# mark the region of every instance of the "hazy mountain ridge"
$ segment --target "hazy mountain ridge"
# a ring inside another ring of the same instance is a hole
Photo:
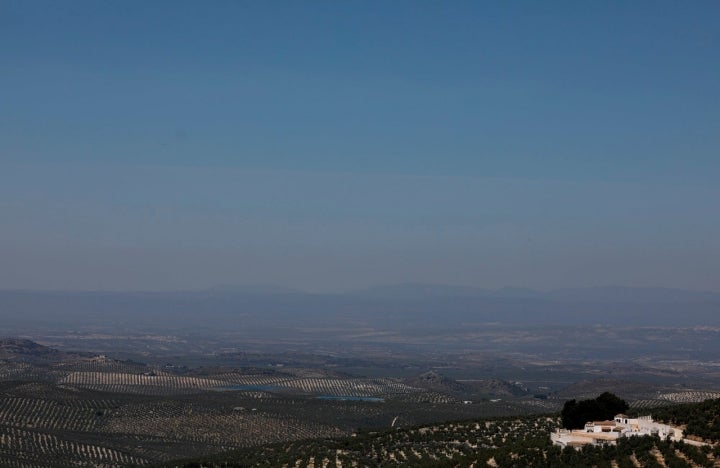
[[[526,299],[571,300],[621,302],[625,301],[640,302],[689,301],[720,301],[720,292],[686,290],[673,288],[653,287],[606,286],[574,288],[564,288],[542,291],[529,288],[508,286],[496,289],[486,289],[467,286],[459,286],[416,283],[404,283],[376,287],[360,290],[346,294],[361,296],[394,298],[403,297],[420,297],[425,296],[506,298],[513,299],[522,298]]]
[[[37,321],[49,326],[96,323],[124,325],[138,323],[172,328],[201,326],[207,328],[235,326],[240,318],[246,326],[260,326],[280,323],[287,327],[318,323],[324,325],[362,322],[369,326],[384,328],[422,328],[470,323],[492,322],[511,325],[554,324],[583,325],[602,324],[646,326],[720,326],[720,293],[654,288],[635,288],[613,287],[557,290],[545,293],[518,288],[505,288],[494,291],[462,287],[414,284],[392,286],[340,294],[322,294],[295,292],[265,287],[258,291],[238,288],[198,291],[170,292],[110,292],[0,291],[0,319],[9,326],[19,326]]]
[[[43,356],[51,354],[56,354],[59,352],[52,348],[41,345],[31,340],[20,338],[4,338],[0,340],[0,355],[28,355]]]

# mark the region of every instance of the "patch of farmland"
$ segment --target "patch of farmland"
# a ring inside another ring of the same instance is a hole
[[[74,372],[60,380],[60,384],[110,391],[125,390],[133,387],[148,388],[159,388],[171,390],[179,390],[188,389],[199,390],[226,385],[221,381],[212,379],[195,377],[170,375],[153,375],[105,372]]]
[[[0,462],[4,466],[103,466],[109,467],[135,465],[147,463],[144,459],[102,446],[62,439],[54,435],[39,431],[22,429],[0,425]]]
[[[135,405],[113,413],[98,430],[106,433],[129,434],[158,437],[170,440],[183,441],[227,447],[239,447],[307,438],[326,437],[334,437],[342,435],[342,431],[332,427],[291,418],[280,418],[253,411],[207,411],[187,405],[164,405],[148,407]]]
[[[644,399],[640,400],[633,401],[629,403],[630,408],[637,409],[651,408],[655,407],[664,406],[671,404],[671,402],[667,400],[661,399]]]
[[[283,385],[293,388],[306,393],[335,396],[349,396],[347,395],[366,397],[379,396],[385,394],[402,394],[422,392],[421,389],[414,388],[392,379],[341,379],[319,378],[305,378],[285,382]]]
[[[349,467],[354,466],[534,466],[542,464],[545,454],[543,448],[546,442],[544,435],[537,439],[536,434],[545,435],[559,426],[559,418],[549,417],[534,418],[507,418],[496,420],[482,420],[432,424],[383,432],[366,432],[347,439],[303,440],[270,447],[260,447],[216,456],[209,460],[197,461],[200,466],[227,466],[253,460],[260,466],[320,467],[333,466]],[[490,462],[493,456],[504,455],[506,459],[499,463]],[[510,453],[506,447],[521,449],[523,453]]]
[[[192,387],[170,387],[154,385],[137,385],[131,384],[127,385],[119,384],[93,384],[81,386],[83,389],[118,394],[145,396],[172,396],[189,395],[201,393],[204,390]]]
[[[208,376],[211,379],[225,382],[225,385],[235,385],[239,387],[246,386],[250,390],[255,390],[264,387],[271,387],[284,388],[312,394],[372,396],[387,394],[400,394],[420,392],[425,390],[409,386],[396,379],[386,378],[367,379],[351,378],[330,378],[326,376],[310,377],[300,377],[276,375],[234,373]]]
[[[266,397],[268,391],[281,390],[316,395],[372,397],[381,397],[391,395],[431,394],[425,390],[409,386],[396,379],[386,378],[367,379],[347,378],[299,378],[277,375],[232,373],[199,377],[178,375],[163,373],[158,374],[87,371],[75,371],[61,378],[58,383],[62,385],[108,392],[151,395],[187,394],[210,389],[222,389],[256,393],[263,392]],[[446,400],[450,397],[444,396],[439,400]],[[435,402],[439,398],[431,398]],[[427,397],[419,399],[426,401]]]
[[[276,386],[280,386],[293,380],[293,378],[284,376],[261,374],[259,374],[225,373],[227,374],[224,374],[208,376],[207,378],[223,382],[223,385],[232,385],[253,387]]]
[[[51,381],[52,377],[48,374],[47,369],[38,367],[27,363],[19,362],[9,362],[5,361],[0,363],[0,380],[22,380],[45,381]]]
[[[711,399],[715,399],[720,398],[720,392],[712,391],[685,391],[681,392],[673,392],[660,394],[657,398],[675,403],[696,403]]]
[[[337,375],[326,369],[311,368],[293,367],[288,368],[284,368],[280,371],[282,374],[286,374],[293,377],[302,378],[325,378]]]
[[[1,398],[0,403],[0,420],[4,424],[15,427],[43,429],[61,429],[75,431],[91,431],[95,429],[98,420],[103,410],[88,404],[76,405],[72,406],[48,400],[24,398]]]
[[[420,390],[410,393],[397,393],[385,396],[391,397],[395,400],[405,402],[421,404],[437,404],[460,403],[460,400],[447,394],[419,389]]]
[[[66,362],[61,362],[54,365],[54,369],[67,372],[103,372],[126,373],[138,373],[140,374],[149,370],[147,366],[143,364],[130,361],[123,361],[101,358],[94,358],[96,359],[81,360]],[[155,370],[155,373],[165,373],[159,370]]]
[[[547,411],[555,411],[559,410],[562,406],[558,402],[551,400],[545,400],[533,398],[534,399],[523,399],[516,401],[521,405]]]
[[[38,400],[51,400],[63,405],[96,409],[117,405],[116,400],[110,400],[96,394],[92,394],[90,391],[69,386],[56,385],[50,382],[9,382],[7,388],[8,392],[0,396],[26,398]]]
[[[23,374],[32,369],[32,367],[29,363],[11,362],[4,361],[0,363],[0,379],[11,379]]]

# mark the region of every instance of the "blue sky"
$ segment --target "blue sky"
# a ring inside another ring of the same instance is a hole
[[[546,288],[616,284],[717,290],[720,267],[720,218],[718,211],[720,168],[720,38],[717,2],[181,2],[70,2],[0,1],[0,240],[0,287],[68,289],[188,289],[224,284],[278,284],[318,291],[350,289],[375,284],[416,281],[495,287],[510,285]]]

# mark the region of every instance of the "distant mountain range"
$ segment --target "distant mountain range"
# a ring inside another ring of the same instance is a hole
[[[498,289],[486,289],[463,286],[440,285],[416,283],[400,284],[374,287],[347,294],[355,295],[392,298],[409,297],[467,297],[490,298],[511,298],[565,300],[620,302],[645,302],[649,303],[666,302],[709,301],[720,301],[720,293],[667,288],[649,287],[630,287],[616,286],[558,289],[545,292],[519,287],[506,287]]]
[[[0,291],[0,322],[6,326],[27,327],[38,325],[53,328],[95,324],[125,326],[146,325],[163,329],[180,327],[224,330],[238,325],[257,327],[329,326],[335,323],[344,327],[361,322],[369,327],[390,329],[409,326],[430,329],[451,324],[490,322],[511,325],[588,325],[595,324],[649,326],[720,326],[720,293],[658,288],[609,287],[566,289],[544,292],[521,288],[490,290],[468,287],[419,284],[401,284],[336,294],[313,294],[273,286],[251,287],[224,287],[201,291],[170,292],[86,292]]]

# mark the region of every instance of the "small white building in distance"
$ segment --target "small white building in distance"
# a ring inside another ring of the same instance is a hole
[[[611,421],[594,421],[586,423],[584,429],[571,430],[559,429],[551,434],[551,439],[554,444],[561,447],[579,447],[590,444],[592,445],[615,444],[617,439],[621,437],[626,437],[648,435],[654,435],[664,439],[668,437],[676,441],[682,440],[683,436],[682,429],[653,421],[652,416],[643,416],[636,418],[630,418],[623,414],[619,414]]]

